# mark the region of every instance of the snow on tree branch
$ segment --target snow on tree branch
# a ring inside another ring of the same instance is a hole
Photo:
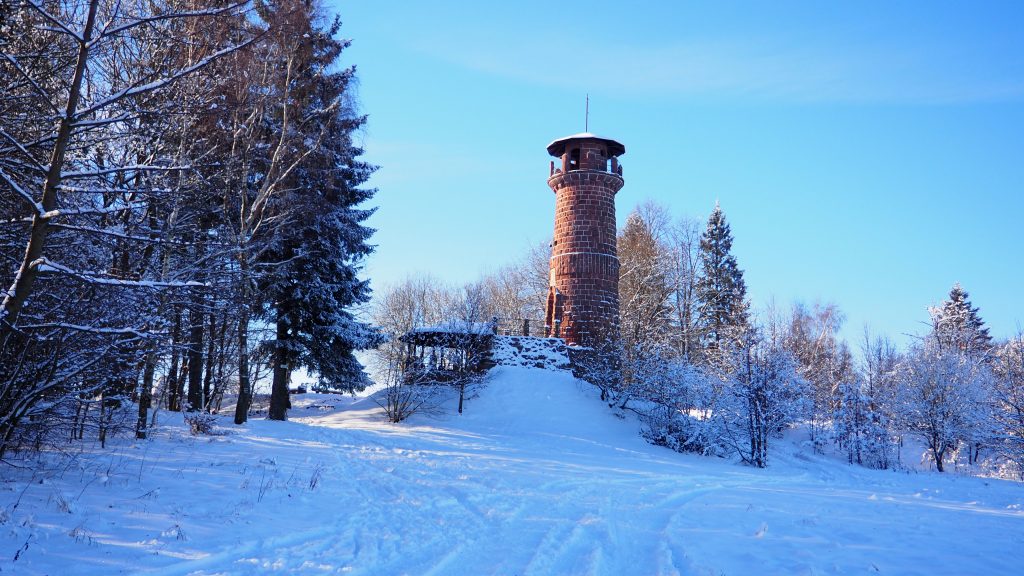
[[[42,273],[59,273],[66,274],[88,283],[94,284],[125,287],[148,288],[176,288],[199,287],[208,287],[208,284],[194,281],[178,282],[169,282],[142,280],[136,281],[114,278],[95,272],[80,272],[45,258],[41,258],[32,262],[31,267]]]

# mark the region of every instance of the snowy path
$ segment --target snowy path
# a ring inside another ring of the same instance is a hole
[[[255,421],[230,436],[198,439],[179,433],[170,439],[125,446],[113,457],[85,455],[79,460],[91,470],[107,465],[106,479],[86,485],[89,472],[67,472],[61,482],[29,486],[18,509],[3,522],[1,570],[22,574],[259,574],[263,573],[419,575],[674,574],[1019,574],[1018,552],[1024,548],[1024,487],[1018,484],[972,478],[870,471],[803,455],[793,445],[781,444],[772,468],[758,471],[720,460],[681,455],[642,443],[633,423],[610,416],[594,398],[564,374],[525,369],[504,369],[462,417],[421,418],[402,426],[383,425],[371,403],[324,397],[309,400],[336,403],[338,410],[306,406],[287,424]],[[27,537],[30,545],[17,562],[9,560]],[[0,503],[16,499],[14,482]]]

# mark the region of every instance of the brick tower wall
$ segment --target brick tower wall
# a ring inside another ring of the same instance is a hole
[[[603,155],[605,147],[599,142],[582,142],[578,145],[580,149],[579,169],[574,169],[563,155],[563,170],[552,175],[547,182],[556,195],[555,224],[550,271],[550,284],[561,296],[561,334],[569,345],[594,346],[619,338],[619,309],[618,288],[619,266],[616,250],[616,226],[614,196],[623,185],[623,179],[616,173],[606,171],[612,166],[617,170],[617,165]]]

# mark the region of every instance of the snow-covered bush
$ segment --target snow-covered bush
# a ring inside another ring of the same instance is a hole
[[[717,421],[713,417],[715,400],[720,392],[716,390],[716,379],[708,375],[703,369],[678,359],[667,358],[659,354],[653,354],[634,362],[634,383],[631,387],[634,408],[639,414],[643,426],[641,434],[652,443],[683,452],[692,452],[708,455],[721,453],[723,448]]]
[[[723,380],[723,391],[716,404],[713,416],[720,424],[723,442],[746,463],[759,467],[767,466],[769,439],[778,435],[788,426],[806,417],[808,410],[808,382],[798,374],[795,360],[790,353],[773,344],[760,340],[755,330],[751,330],[745,337],[743,343],[733,355],[733,371]]]
[[[568,351],[573,370],[575,376],[595,386],[600,390],[601,400],[607,402],[610,407],[625,407],[632,397],[631,385],[636,382],[634,378],[627,384],[623,379],[622,361],[623,355],[620,343],[612,342],[602,342],[593,347],[584,347],[580,346],[570,347]]]
[[[992,373],[984,360],[961,349],[944,348],[932,337],[911,350],[902,366],[899,404],[901,416],[908,431],[921,439],[927,447],[938,471],[944,471],[944,461],[962,445],[974,452],[992,437]]]
[[[653,443],[681,451],[722,455],[735,452],[744,462],[760,467],[767,465],[769,439],[779,434],[789,425],[806,416],[808,400],[807,382],[798,374],[794,358],[781,348],[759,340],[755,330],[750,330],[740,347],[731,353],[731,369],[727,372],[695,365],[657,353],[648,354],[634,361],[632,368],[634,379],[629,388],[633,409],[640,414],[643,436]]]
[[[183,417],[188,426],[192,435],[210,435],[214,434],[214,425],[217,419],[214,415],[202,412],[196,412],[192,413],[188,413]]]
[[[892,404],[877,395],[877,390],[866,385],[864,381],[858,378],[842,383],[839,388],[840,404],[833,415],[832,424],[832,432],[837,445],[846,452],[848,462],[880,469],[891,468],[898,458],[899,435],[895,427],[896,420],[891,416]]]

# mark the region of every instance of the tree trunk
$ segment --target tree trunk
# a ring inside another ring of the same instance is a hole
[[[937,469],[940,473],[944,471],[943,464],[943,457],[945,452],[945,448],[940,448],[938,444],[933,441],[932,446],[932,451],[935,461]]]
[[[77,120],[76,113],[81,94],[85,71],[87,67],[99,0],[90,0],[86,20],[78,45],[78,53],[64,114],[60,120],[43,187],[42,197],[33,216],[24,258],[13,283],[0,305],[0,346],[10,334],[26,300],[29,296],[38,273],[39,260],[42,255],[52,216],[48,214],[57,208],[57,193],[61,180],[65,154],[71,139],[73,123]]]
[[[202,310],[203,302],[194,301],[193,306],[189,312],[190,332],[188,355],[188,411],[196,411],[201,409],[203,405],[202,399],[203,393],[202,385],[203,369],[204,314]],[[196,298],[200,298],[197,293]]]
[[[209,411],[213,413],[219,412],[220,410],[226,383],[224,372],[226,367],[227,359],[227,329],[229,322],[229,314],[225,311],[221,316],[219,324],[219,334],[216,335],[216,346],[211,366],[211,369],[215,369],[213,380],[211,395],[208,401]]]
[[[106,410],[105,411],[106,401],[106,390],[100,393],[98,406],[99,410],[98,433],[98,438],[101,444],[101,448],[105,448],[105,443],[107,435]]]
[[[243,289],[243,300],[240,306],[238,324],[238,340],[239,344],[238,357],[239,371],[238,375],[239,383],[239,391],[234,420],[235,424],[240,425],[247,421],[248,412],[252,399],[248,359],[248,334],[249,312],[248,303],[245,299],[246,295]]]
[[[179,385],[178,368],[179,362],[179,342],[180,334],[181,314],[180,310],[175,309],[171,338],[171,361],[167,376],[167,381],[166,386],[169,393],[167,409],[173,411],[181,411],[181,388]]]
[[[152,346],[148,354],[147,352],[138,404],[139,402],[138,418],[136,426],[136,438],[144,440],[147,436],[147,425],[148,411],[152,402],[152,389],[154,377],[156,369],[156,353]]]
[[[215,353],[216,331],[216,316],[212,311],[209,315],[209,329],[205,367],[205,373],[203,381],[203,409],[209,413],[212,395],[212,384],[214,371],[216,367],[214,357]]]
[[[276,325],[277,337],[275,344],[273,380],[268,418],[272,420],[287,420],[287,411],[290,407],[288,383],[290,373],[288,347],[288,324],[283,311],[278,308]]]

